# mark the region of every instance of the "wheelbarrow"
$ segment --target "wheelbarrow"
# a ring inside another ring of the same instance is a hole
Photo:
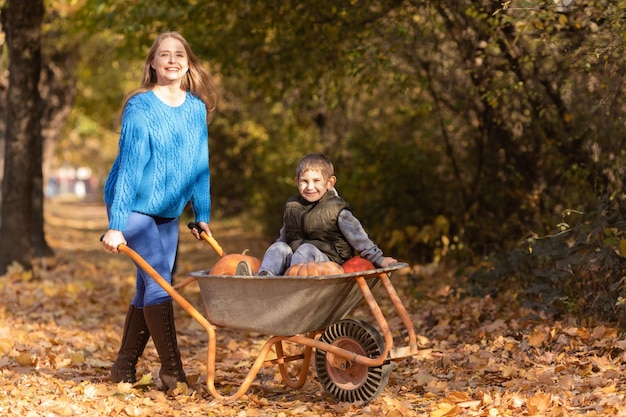
[[[123,244],[117,248],[144,270],[193,318],[204,328],[208,335],[207,386],[209,393],[218,400],[237,400],[246,393],[263,367],[278,366],[284,385],[297,390],[306,383],[313,354],[318,379],[323,387],[335,400],[366,404],[379,396],[387,385],[391,371],[391,361],[403,359],[418,352],[414,327],[390,280],[390,273],[406,267],[407,263],[399,263],[385,268],[326,276],[262,276],[211,275],[208,271],[195,271],[175,289],[134,250]],[[269,336],[236,392],[230,395],[223,395],[216,389],[216,329],[223,327],[252,331]],[[391,329],[372,293],[372,288],[382,284],[406,330],[407,346],[395,347]],[[179,293],[178,289],[194,281],[198,284],[205,309],[206,317]],[[365,321],[347,317],[363,298],[367,303],[378,326],[379,330]],[[222,257],[225,252],[211,236],[200,234]],[[285,354],[285,344],[293,344],[302,347],[297,354]],[[288,364],[302,362],[296,375],[292,375]]]

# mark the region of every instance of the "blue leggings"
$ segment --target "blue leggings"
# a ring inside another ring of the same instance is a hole
[[[172,284],[172,272],[176,256],[179,230],[178,218],[163,218],[132,212],[129,217],[126,228],[123,233],[129,247],[133,249],[165,279],[168,283]],[[162,303],[171,299],[170,295],[142,269],[136,265],[137,270],[136,281],[136,293],[132,302],[135,307],[141,308]]]

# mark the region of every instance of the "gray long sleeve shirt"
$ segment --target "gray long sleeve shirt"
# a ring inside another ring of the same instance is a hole
[[[354,216],[350,210],[344,210],[339,213],[338,222],[339,228],[346,239],[354,249],[363,258],[368,260],[377,267],[380,267],[383,259],[383,252],[369,237],[359,220]],[[277,241],[288,243],[285,237],[284,225],[280,231],[280,235]]]

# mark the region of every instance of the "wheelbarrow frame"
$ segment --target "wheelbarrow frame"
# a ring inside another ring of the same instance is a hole
[[[216,370],[216,356],[217,348],[216,327],[171,285],[146,261],[136,252],[125,244],[120,244],[118,251],[128,256],[153,279],[195,320],[204,328],[208,336],[207,363],[207,389],[214,398],[221,401],[230,401],[239,399],[245,394],[252,384],[259,371],[264,367],[277,365],[284,384],[292,389],[299,389],[305,384],[309,371],[309,365],[314,349],[326,352],[331,358],[332,366],[344,366],[350,363],[355,363],[369,367],[379,367],[389,360],[398,360],[418,353],[416,334],[411,320],[389,277],[391,272],[407,266],[407,264],[400,263],[390,267],[341,275],[355,280],[379,327],[385,342],[384,349],[378,357],[368,357],[318,340],[318,336],[323,333],[324,329],[310,332],[304,335],[272,336],[267,340],[236,392],[231,395],[222,395],[215,386]],[[373,276],[377,276],[387,293],[408,334],[408,345],[395,348],[391,329],[366,280]],[[284,355],[283,342],[291,343],[304,346],[303,352],[295,355]],[[292,376],[287,367],[288,362],[303,360],[303,365],[296,376]],[[274,349],[275,358],[267,358]],[[185,286],[194,280],[187,279],[184,284]],[[217,252],[223,257],[223,252]]]

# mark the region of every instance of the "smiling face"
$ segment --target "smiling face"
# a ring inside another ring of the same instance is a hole
[[[186,74],[189,68],[188,56],[182,42],[172,37],[166,37],[160,44],[152,61],[151,66],[156,74],[158,85],[165,85],[179,83]]]
[[[320,170],[312,169],[308,169],[300,174],[300,176],[296,179],[296,183],[300,195],[308,202],[315,202],[321,199],[327,191],[334,187],[336,179],[333,175],[326,179]]]

